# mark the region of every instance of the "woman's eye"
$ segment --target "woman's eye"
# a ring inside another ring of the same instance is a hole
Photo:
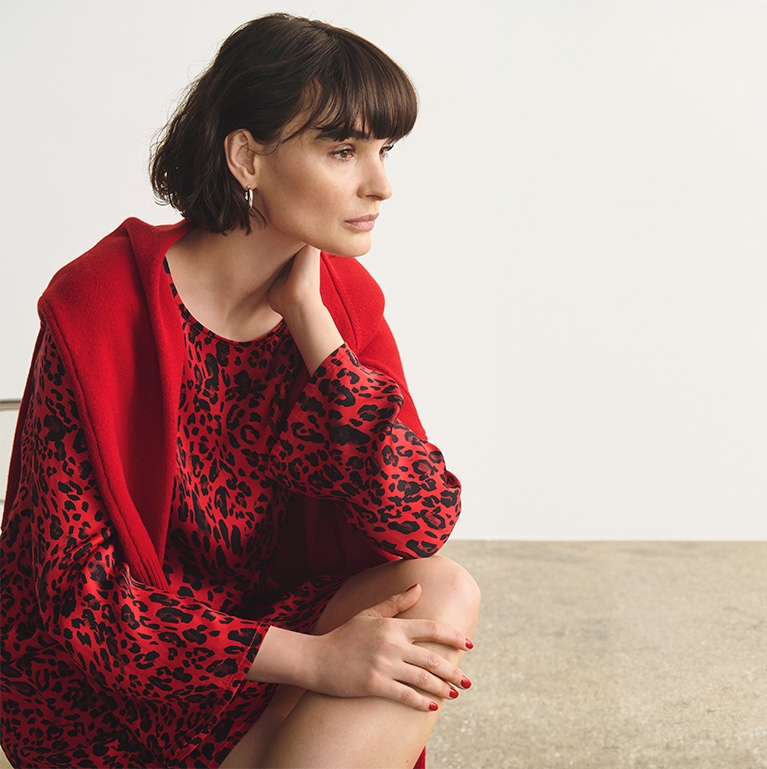
[[[383,146],[381,150],[381,153],[384,157],[388,155],[394,147],[394,143]]]
[[[353,148],[341,148],[343,149],[336,150],[331,153],[333,156],[338,157],[345,160],[349,159],[353,156],[354,152]]]

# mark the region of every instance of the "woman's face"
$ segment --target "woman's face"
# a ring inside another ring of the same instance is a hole
[[[307,243],[334,255],[360,256],[371,248],[371,233],[382,201],[390,197],[392,191],[385,171],[385,158],[392,144],[385,140],[355,137],[340,142],[314,130],[308,130],[281,144],[273,152],[259,156],[257,184],[254,203],[265,217],[268,230],[295,243],[296,250]]]

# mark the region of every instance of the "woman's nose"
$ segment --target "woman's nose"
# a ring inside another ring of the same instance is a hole
[[[388,199],[392,194],[392,188],[389,182],[383,158],[379,156],[372,161],[366,175],[364,186],[364,197],[370,196],[382,200]]]

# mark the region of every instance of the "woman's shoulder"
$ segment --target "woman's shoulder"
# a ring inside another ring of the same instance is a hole
[[[40,300],[41,313],[59,311],[86,312],[91,309],[138,300],[143,293],[140,289],[147,272],[155,271],[160,261],[159,257],[169,245],[183,234],[187,226],[185,222],[169,225],[152,225],[135,218],[129,218],[80,256],[65,265],[54,275]]]
[[[376,333],[382,321],[385,304],[384,295],[379,285],[357,258],[333,256],[322,252],[321,290],[323,301],[333,316],[344,339],[357,350],[362,349]]]
[[[123,224],[107,235],[87,251],[63,266],[53,276],[43,296],[48,300],[54,301],[66,298],[87,288],[89,284],[98,284],[115,272],[119,271],[129,252],[128,246],[129,242]]]
[[[43,296],[44,301],[51,302],[85,301],[94,292],[101,295],[110,289],[117,289],[138,279],[145,263],[156,261],[158,254],[185,231],[186,224],[182,222],[171,225],[150,225],[136,218],[129,218],[84,253],[66,264],[55,273]]]

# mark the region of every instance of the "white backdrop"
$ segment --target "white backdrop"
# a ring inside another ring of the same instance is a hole
[[[409,70],[420,92],[422,111],[416,131],[393,152],[389,168],[396,195],[386,203],[366,264],[388,293],[388,311],[423,420],[465,486],[464,515],[456,535],[467,538],[566,539],[762,539],[767,537],[767,6],[765,0],[609,2],[391,0],[387,3],[212,0],[53,1],[5,0],[0,6],[2,237],[0,398],[20,397],[37,326],[35,302],[52,273],[132,214],[156,223],[175,220],[172,210],[155,206],[145,175],[149,143],[190,78],[197,74],[232,28],[253,17],[276,9],[316,16],[369,36]]]

